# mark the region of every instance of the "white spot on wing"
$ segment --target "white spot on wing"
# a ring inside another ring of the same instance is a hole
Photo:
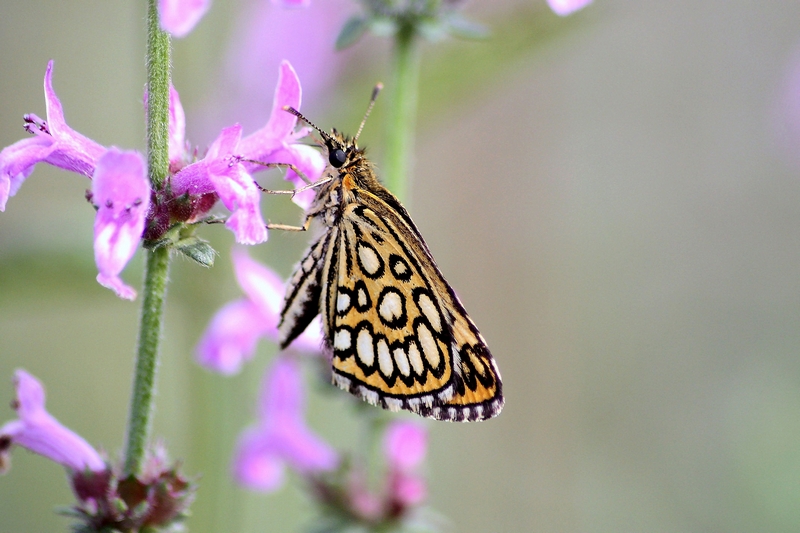
[[[419,295],[417,302],[422,312],[436,332],[442,332],[442,327],[441,320],[438,311],[433,302],[428,295],[423,293]]]
[[[377,350],[379,367],[381,371],[385,376],[389,376],[393,373],[394,367],[388,345],[384,339],[380,339],[377,344]]]
[[[410,363],[414,370],[417,375],[422,376],[425,370],[421,355],[416,343],[417,342],[410,342],[407,355]]]
[[[372,337],[369,331],[363,329],[358,333],[357,340],[357,347],[356,351],[359,358],[366,366],[373,366],[375,355]]]
[[[398,369],[401,374],[405,376],[409,376],[411,371],[409,363],[408,357],[405,352],[402,348],[398,347],[394,351],[393,355]]]
[[[437,343],[429,329],[424,324],[420,324],[417,330],[417,336],[421,346],[423,354],[432,368],[437,368],[440,363],[440,355]]]
[[[346,293],[339,292],[337,296],[337,312],[343,313],[349,309],[350,305],[350,295]]]
[[[373,275],[377,273],[381,266],[381,262],[375,251],[373,249],[363,245],[359,245],[358,249],[358,253],[361,263],[367,274]]]
[[[403,312],[403,304],[402,297],[398,294],[394,292],[387,292],[383,296],[379,310],[378,310],[382,318],[388,322],[392,322],[402,316]]]
[[[357,297],[358,299],[358,306],[362,308],[367,305],[367,296],[366,292],[363,287],[360,287],[358,291]]]
[[[333,345],[335,349],[340,351],[344,351],[348,350],[351,346],[352,342],[351,335],[351,331],[344,329],[340,329],[335,332]]]

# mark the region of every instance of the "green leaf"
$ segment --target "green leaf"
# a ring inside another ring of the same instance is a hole
[[[459,13],[455,12],[446,18],[445,23],[446,32],[455,37],[472,40],[479,40],[488,38],[490,34],[490,30],[485,26],[481,24],[463,17]]]
[[[336,40],[335,47],[337,51],[345,49],[356,43],[364,34],[370,26],[365,18],[358,16],[353,16],[345,23]]]
[[[442,21],[432,18],[422,19],[417,25],[416,29],[422,37],[431,42],[439,42],[446,38],[448,33],[448,29]]]
[[[396,20],[390,17],[381,16],[377,16],[369,20],[369,28],[371,33],[379,37],[390,37],[395,35],[398,30],[398,25]]]
[[[175,248],[182,253],[202,266],[207,267],[213,266],[215,257],[217,253],[208,242],[202,240],[196,237],[191,237],[181,240],[175,243]]]

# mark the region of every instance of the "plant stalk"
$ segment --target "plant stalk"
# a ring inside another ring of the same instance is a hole
[[[412,178],[413,156],[419,84],[419,70],[421,60],[418,37],[412,24],[407,24],[396,33],[393,52],[393,68],[386,150],[385,172],[384,177],[386,187],[408,207]]]
[[[136,362],[127,433],[124,470],[127,475],[140,473],[150,438],[160,343],[169,264],[169,249],[162,247],[147,251],[147,257]],[[149,0],[147,23],[147,138],[148,174],[153,190],[159,190],[167,177],[169,164],[168,151],[170,44],[169,36],[160,29],[156,0]]]

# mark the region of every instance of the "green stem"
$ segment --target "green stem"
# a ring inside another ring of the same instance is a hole
[[[125,474],[135,474],[140,472],[151,430],[157,367],[169,263],[169,250],[164,247],[147,251],[147,262],[145,274],[136,364],[127,433],[127,444],[125,454]],[[149,0],[148,14],[147,71],[147,90],[148,96],[147,113],[148,175],[154,190],[159,190],[168,173],[168,137],[170,44],[168,35],[159,28],[156,0]]]
[[[147,132],[149,178],[154,189],[158,191],[168,175],[169,165],[168,145],[169,139],[169,95],[170,73],[170,36],[160,28],[157,7],[157,0],[148,0],[148,33],[146,65],[147,69]]]
[[[411,172],[413,157],[415,126],[416,122],[420,59],[419,46],[417,35],[412,25],[408,24],[399,30],[395,38],[393,54],[393,66],[391,96],[387,137],[384,181],[386,186],[403,202],[408,204],[408,193],[411,189]]]
[[[147,263],[145,275],[144,290],[136,365],[128,426],[127,445],[125,457],[125,472],[131,475],[140,471],[151,430],[159,347],[166,290],[169,261],[169,249],[162,247],[155,250],[147,250]]]

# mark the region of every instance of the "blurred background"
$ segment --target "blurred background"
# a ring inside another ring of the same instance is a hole
[[[634,0],[598,0],[579,14],[561,20],[540,0],[505,0],[467,4],[467,13],[493,30],[487,42],[450,41],[425,46],[411,212],[443,270],[488,340],[503,373],[508,404],[499,419],[479,424],[430,423],[430,502],[461,532],[759,532],[800,530],[800,36],[800,3],[775,0],[638,2]],[[0,217],[0,404],[12,400],[11,372],[22,366],[46,383],[50,412],[114,457],[123,445],[139,304],[122,301],[96,283],[92,249],[93,209],[83,200],[89,181],[40,164]],[[217,1],[190,37],[174,42],[174,81],[187,112],[187,137],[203,150],[223,127],[239,121],[251,133],[268,118],[280,58],[292,61],[304,87],[303,112],[322,127],[354,132],[376,80],[388,81],[388,43],[370,36],[345,53],[332,52],[336,33],[355,8],[346,0],[315,0],[306,11],[282,12],[264,0]],[[258,384],[276,349],[265,342],[242,374],[228,379],[206,373],[193,362],[194,345],[218,306],[240,295],[230,269],[231,234],[219,226],[201,230],[221,254],[210,271],[179,258],[172,265],[155,426],[187,473],[203,476],[188,528],[195,532],[300,531],[315,515],[295,482],[273,495],[250,494],[234,486],[227,471],[238,431],[251,422]],[[54,84],[71,127],[105,145],[143,149],[144,2],[4,2],[0,23],[0,147],[24,137],[22,114],[45,114],[42,81],[47,60],[55,59]],[[10,473],[0,479],[0,533],[65,530],[69,521],[51,511],[73,502],[62,467],[17,448]],[[312,427],[338,446],[352,446],[354,424],[348,395],[313,390],[308,415]],[[305,246],[305,236],[275,232],[251,253],[287,276]],[[380,100],[362,138],[379,165],[385,117]],[[302,213],[285,199],[264,198],[264,212],[274,222],[297,223]],[[140,285],[142,257],[139,253],[122,276],[133,286]],[[1,408],[0,422],[15,417],[11,408]],[[278,175],[261,183],[279,186]]]

